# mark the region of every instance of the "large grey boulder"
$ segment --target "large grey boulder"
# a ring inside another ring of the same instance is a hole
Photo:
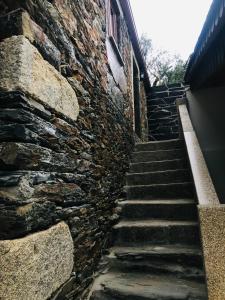
[[[76,95],[74,91],[66,79],[51,65],[45,60],[34,46],[24,36],[20,35],[21,36],[13,36],[4,40],[0,44],[0,89],[7,91],[14,91],[19,90],[30,96],[35,100],[43,104],[48,106],[70,118],[76,120],[79,113],[79,107]]]
[[[0,300],[43,300],[47,299],[64,283],[70,278],[73,266],[73,243],[69,228],[67,224],[62,222],[47,230],[32,234],[20,239],[8,240],[0,240]]]

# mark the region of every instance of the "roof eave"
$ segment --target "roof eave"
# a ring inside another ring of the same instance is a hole
[[[150,90],[151,86],[146,64],[142,55],[139,40],[137,31],[132,11],[131,7],[130,2],[129,0],[120,0],[120,4],[123,10],[124,16],[125,17],[128,28],[129,33],[130,35],[131,41],[136,58],[141,72],[144,76],[143,80],[145,85],[146,90]]]

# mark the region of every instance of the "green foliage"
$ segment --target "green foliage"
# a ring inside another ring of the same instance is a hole
[[[185,72],[186,64],[179,56],[175,56],[174,59],[173,66],[171,70],[167,73],[168,81],[168,83],[173,83],[182,82],[184,78]]]
[[[150,53],[153,51],[152,40],[147,37],[146,35],[142,35],[140,41],[140,45],[142,54],[145,61],[147,61],[149,56],[149,52]]]
[[[182,82],[184,78],[185,70],[186,63],[183,61],[179,55],[170,55],[167,51],[160,49],[154,49],[152,42],[146,35],[142,35],[140,41],[140,45],[143,57],[144,57],[151,81],[153,86],[164,84],[168,84]]]

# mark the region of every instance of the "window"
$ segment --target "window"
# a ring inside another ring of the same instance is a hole
[[[115,7],[115,2],[114,2],[111,0],[110,3],[110,11],[109,28],[109,35],[114,38],[114,39],[116,43],[118,47],[119,45],[119,16],[118,8]]]
[[[122,66],[124,66],[124,63],[121,54],[121,16],[119,7],[117,3],[117,0],[108,0],[108,13],[107,11],[108,19],[108,35],[115,52],[119,61]]]

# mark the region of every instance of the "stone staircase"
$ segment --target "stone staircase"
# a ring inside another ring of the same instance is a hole
[[[176,99],[185,97],[185,87],[181,84],[172,84],[167,86],[163,86],[153,87],[147,101],[148,116],[149,130],[149,140],[165,140],[174,139],[178,138],[179,134],[179,121],[177,109],[176,104]]]
[[[140,300],[206,300],[207,296],[203,266],[203,262],[200,244],[197,211],[197,206],[194,198],[194,188],[188,164],[183,140],[167,140],[169,141],[151,142],[137,145],[133,154],[126,185],[127,199],[120,202],[121,212],[121,220],[113,229],[113,237],[114,245],[110,250],[110,254],[106,257],[109,267],[108,271],[100,276],[95,282],[90,299],[95,300],[114,300],[119,299]]]

